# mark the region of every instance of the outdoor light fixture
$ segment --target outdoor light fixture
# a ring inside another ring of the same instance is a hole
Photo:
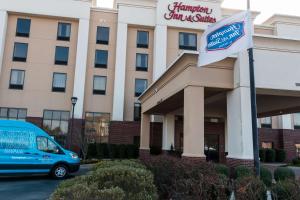
[[[74,114],[75,106],[77,102],[78,98],[76,97],[71,97],[72,109],[72,116],[71,125],[70,136],[69,149],[71,149],[72,141],[73,132],[74,118]]]

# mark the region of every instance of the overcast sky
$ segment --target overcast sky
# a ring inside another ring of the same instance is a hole
[[[260,23],[262,22],[275,13],[281,14],[294,15],[300,16],[300,0],[251,0],[251,9],[256,11],[260,11],[261,15],[257,18],[256,23]],[[224,0],[222,7],[228,8],[245,9],[246,9],[246,4],[247,0]],[[112,7],[112,0],[98,0],[98,6],[105,7]]]

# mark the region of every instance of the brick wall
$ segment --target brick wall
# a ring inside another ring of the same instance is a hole
[[[282,149],[283,147],[283,143],[282,130],[276,129],[264,128],[260,128],[259,131],[259,143],[260,147],[262,146],[262,142],[272,142],[273,144],[273,148],[278,149]]]
[[[41,128],[42,127],[43,119],[38,117],[28,117],[27,116],[26,121],[31,123]]]
[[[122,121],[112,121],[110,122],[109,131],[109,143],[114,144],[133,144],[134,142],[134,136],[140,136],[140,122],[132,122],[126,121],[128,122]]]

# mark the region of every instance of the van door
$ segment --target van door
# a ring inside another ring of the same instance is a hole
[[[35,134],[33,130],[27,128],[9,127],[0,127],[0,174],[30,173],[28,172],[35,173],[36,171],[36,163],[38,155],[34,151],[34,142]]]
[[[36,148],[38,152],[40,155],[38,161],[39,162],[43,165],[50,171],[54,164],[60,161],[62,161],[62,158],[64,154],[63,150],[48,137],[42,136],[37,136],[36,139]]]

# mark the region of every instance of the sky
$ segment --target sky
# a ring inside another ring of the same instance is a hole
[[[255,22],[257,24],[261,23],[267,19],[275,13],[279,14],[292,15],[300,16],[300,0],[251,0],[251,10],[253,10],[261,12],[261,13],[257,18]],[[245,9],[247,4],[247,0],[224,0],[222,7],[226,8]],[[98,0],[98,6],[111,8],[113,0]]]

